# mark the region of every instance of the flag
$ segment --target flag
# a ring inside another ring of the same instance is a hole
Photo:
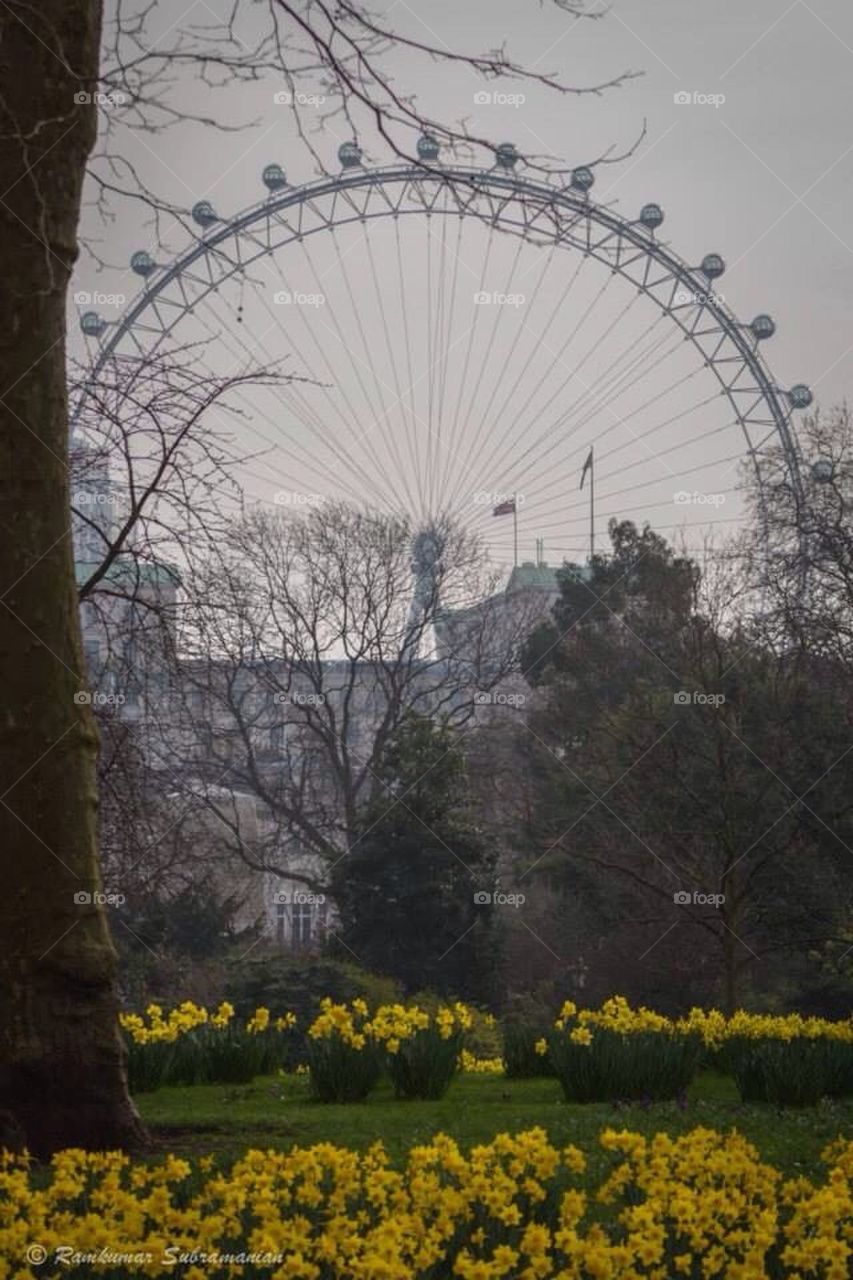
[[[499,504],[493,508],[493,516],[502,516],[516,513],[516,499],[512,498]]]
[[[579,488],[583,489],[587,472],[592,469],[593,463],[593,447],[591,446],[582,470]]]

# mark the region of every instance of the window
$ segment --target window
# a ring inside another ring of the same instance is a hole
[[[310,945],[312,937],[312,909],[310,904],[294,904],[291,909],[291,943],[294,949],[304,948]]]
[[[313,910],[310,903],[298,903],[291,905],[284,903],[276,903],[276,941],[279,946],[289,945],[293,950],[306,949],[311,945],[314,933],[313,924]]]

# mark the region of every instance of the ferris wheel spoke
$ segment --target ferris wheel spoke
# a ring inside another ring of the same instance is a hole
[[[493,381],[491,394],[485,404],[478,424],[472,433],[472,437],[466,457],[466,466],[470,458],[480,456],[481,444],[485,444],[483,434],[494,421],[492,417],[492,407],[500,391],[523,338],[532,331],[532,323],[529,319],[524,325],[518,323],[514,338],[507,352],[502,355],[498,375]],[[551,266],[555,250],[554,245],[546,258],[533,289],[534,308],[542,293],[542,285]],[[483,472],[487,475],[492,473],[496,448],[493,444],[490,452],[483,458]]]
[[[445,408],[450,357],[453,347],[453,337],[458,291],[459,274],[461,259],[461,246],[464,223],[463,218],[457,218],[457,227],[456,248],[450,249],[453,259],[453,267],[449,302],[447,308],[447,319],[441,346],[442,355],[438,399],[438,422],[443,441],[443,431],[446,414]],[[447,494],[449,485],[448,472],[451,465],[451,455],[447,454],[447,466],[442,477],[441,494]],[[447,216],[441,219],[442,237],[446,238],[448,222]]]
[[[316,350],[321,362],[325,367],[331,384],[340,392],[337,396],[333,396],[328,386],[323,386],[324,398],[332,411],[340,420],[344,430],[350,438],[352,448],[362,445],[370,457],[365,460],[369,467],[375,468],[375,475],[369,478],[369,488],[381,498],[383,491],[379,486],[376,477],[384,476],[384,468],[376,455],[374,447],[359,422],[358,414],[353,405],[345,386],[340,385],[324,344],[320,340],[314,327],[308,323],[305,317],[301,316],[302,323],[308,337]],[[280,272],[282,283],[286,282]],[[369,474],[366,467],[362,472]],[[296,308],[301,312],[302,308]]]
[[[335,307],[327,308],[330,312],[331,328],[318,318],[319,322],[330,336],[336,336],[341,352],[346,354],[371,418],[370,424],[366,429],[355,414],[355,419],[361,440],[367,442],[374,429],[378,429],[391,459],[395,456],[393,433],[389,434],[387,423],[388,409],[385,402],[381,381],[378,376],[355,301],[352,294],[352,287],[348,271],[346,254],[342,255],[337,249],[337,264],[341,269],[341,275],[356,321],[366,358],[366,362],[357,356],[342,329]],[[387,485],[388,493],[393,493],[394,484],[385,464],[377,454],[371,441],[370,446],[378,471]],[[373,379],[373,383],[379,397],[379,408],[375,405],[366,385],[362,369],[367,372],[368,367]],[[302,249],[319,284],[322,280],[306,243],[302,241]],[[336,386],[340,387],[341,382],[327,359],[327,366]],[[335,242],[334,231],[331,236]]]
[[[320,436],[321,440],[339,462],[346,460],[357,470],[361,470],[357,461],[348,457],[333,435],[329,437],[320,418],[303,400],[292,383],[280,393],[282,399],[307,428],[309,432]],[[306,444],[289,437],[300,449],[303,457],[309,461],[310,469],[320,476],[324,483],[328,482],[329,466],[328,460],[319,460]],[[263,342],[263,338],[256,335],[253,340],[266,356],[271,365],[277,362]],[[262,417],[280,434],[284,434],[284,428],[267,414],[262,412]],[[237,338],[246,357],[254,361],[257,355],[242,340]],[[280,318],[266,307],[272,321],[270,328],[276,327],[283,334]],[[251,412],[258,413],[258,408],[241,392],[239,397]],[[279,439],[263,436],[266,442],[276,448],[281,448]],[[224,345],[233,352],[233,332],[224,341]],[[287,455],[298,463],[299,455],[286,450]],[[210,307],[212,314],[218,315],[218,308],[213,302]],[[370,483],[368,472],[363,472],[363,479]],[[222,319],[223,325],[227,332],[227,323]],[[243,359],[238,354],[237,362]],[[210,334],[209,326],[205,326]]]
[[[418,493],[421,501],[421,514],[424,510],[423,499],[425,484],[420,451],[417,446],[417,435],[413,407],[413,398],[416,381],[412,358],[412,347],[405,296],[404,275],[399,220],[395,220],[394,226],[397,263],[397,276],[400,298],[400,311],[406,361],[407,386],[401,400],[402,409],[407,418],[407,425],[412,443],[412,449],[415,462],[415,476]]]
[[[475,337],[482,308],[475,305],[472,320],[467,330],[467,342],[455,400],[455,408],[449,436],[450,446],[455,457],[460,412],[464,387],[466,386]],[[493,237],[485,236],[485,250],[478,280],[478,293],[483,294],[493,246]]]
[[[191,210],[200,232],[180,257],[166,266],[138,252],[131,263],[145,287],[113,328],[92,311],[80,317],[85,340],[95,346],[93,380],[114,353],[145,356],[169,350],[186,318],[210,339],[201,366],[220,378],[226,369],[251,367],[274,330],[275,365],[284,353],[305,380],[277,388],[243,385],[231,398],[247,439],[277,451],[260,467],[242,466],[260,499],[278,476],[409,516],[425,528],[445,513],[483,534],[496,550],[511,540],[507,522],[492,523],[486,501],[466,493],[473,479],[508,492],[526,488],[521,535],[558,531],[555,544],[575,548],[573,528],[585,525],[587,496],[572,489],[584,451],[595,445],[597,520],[638,510],[666,521],[675,479],[703,474],[703,487],[728,495],[732,464],[751,457],[760,481],[770,467],[773,444],[778,442],[792,486],[800,484],[791,415],[812,401],[807,386],[779,389],[758,347],[776,328],[768,315],[743,325],[715,298],[714,282],[726,266],[716,253],[692,267],[656,237],[663,211],[648,204],[634,221],[591,201],[594,172],[580,168],[563,189],[518,172],[515,148],[500,147],[493,170],[441,164],[415,169],[400,163],[368,171],[354,143],[341,149],[342,174],[289,188],[278,165],[264,170],[267,198],[228,221],[203,200]],[[506,293],[534,279],[532,304],[522,311],[463,307],[467,271],[481,293],[503,277]],[[271,307],[266,283],[275,274],[286,284],[317,280],[334,300],[326,310]],[[254,326],[235,324],[228,291],[239,288],[238,320]],[[632,290],[629,300],[616,294],[616,282]],[[657,309],[652,324],[644,313],[646,300]],[[683,514],[694,528],[698,507]]]
[[[575,338],[590,318],[606,294],[612,282],[613,276],[608,276],[581,315],[560,348],[555,353],[544,341],[541,345],[552,355],[552,369],[563,362],[566,354]],[[516,415],[516,422],[521,421],[527,415],[540,387],[534,386],[525,402]],[[537,409],[537,417],[544,413],[559,396],[563,388],[570,381],[570,377],[557,387],[545,405]]]
[[[509,392],[493,423],[495,430],[503,417],[510,416],[510,406],[519,387],[528,373],[532,374],[535,357],[545,349],[538,339],[538,335],[534,335],[532,355],[523,363]],[[542,331],[550,332],[559,313],[566,304],[584,266],[589,260],[586,255],[581,255],[577,266],[554,306]],[[493,447],[493,456],[498,459],[508,436],[517,422],[511,419],[509,425]],[[539,385],[545,385],[557,363],[554,357],[546,373],[536,375]],[[499,473],[500,467],[499,461],[495,467]]]
[[[573,429],[567,433],[562,432],[565,423],[577,418],[579,409],[593,390],[593,384],[589,384],[573,403],[564,409],[545,429],[539,436],[529,442],[523,453],[514,460],[517,470],[525,460],[529,459],[528,467],[541,462],[563,446],[570,437],[577,434],[587,419],[576,420]],[[558,393],[568,385],[576,374],[576,370],[563,381],[546,403],[550,406]],[[542,449],[549,438],[553,441],[547,449]],[[619,360],[631,352],[621,354],[614,364],[615,368]],[[519,480],[523,479],[527,472],[519,471]],[[581,443],[574,452],[578,452],[585,446]],[[525,431],[525,424],[522,424],[521,433]],[[635,364],[640,363],[640,358],[636,357]]]
[[[346,255],[341,255],[345,287],[356,321],[366,359],[381,404],[381,417],[377,422],[383,437],[389,441],[389,451],[398,473],[403,479],[407,502],[410,511],[414,509],[416,501],[409,486],[409,472],[402,462],[393,421],[390,416],[400,403],[399,384],[396,362],[391,348],[384,308],[381,302],[381,293],[370,238],[365,233],[364,240],[370,265],[374,295],[379,301],[394,385],[397,390],[396,397],[389,406],[384,392],[393,390],[377,370],[372,344],[368,340],[347,268]]]
[[[319,436],[324,444],[339,461],[346,458],[346,451],[342,449],[335,439],[334,435],[329,436],[320,417],[309,407],[292,382],[283,393],[281,398],[300,419],[309,431]],[[285,334],[280,318],[275,312],[271,312],[262,291],[258,291],[260,299],[272,322],[267,331],[275,327],[287,341],[289,335]],[[276,365],[276,359],[263,342],[263,335],[259,338],[256,334],[253,341],[259,346],[271,365]],[[242,339],[238,339],[247,357],[254,361],[257,356]],[[304,443],[300,446],[307,459],[316,458]],[[264,415],[270,425],[276,425],[273,419],[268,415]],[[324,464],[326,482],[328,478],[328,460]],[[357,461],[350,458],[350,464],[358,467]],[[212,304],[211,310],[216,315],[216,307]],[[369,481],[369,475],[365,472],[363,477]],[[231,346],[230,336],[225,345]]]

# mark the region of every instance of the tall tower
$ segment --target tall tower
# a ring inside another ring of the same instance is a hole
[[[420,531],[413,539],[411,565],[414,581],[413,595],[408,614],[406,634],[403,651],[414,660],[418,656],[425,634],[425,620],[430,615],[434,618],[438,610],[438,592],[443,542],[435,527],[429,527]]]

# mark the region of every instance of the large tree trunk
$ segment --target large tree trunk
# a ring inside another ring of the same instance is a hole
[[[99,0],[42,0],[38,5],[0,5],[0,514],[0,1105],[0,1137],[20,1135],[40,1155],[64,1146],[103,1147],[134,1144],[144,1135],[127,1091],[124,1057],[116,1022],[115,958],[102,908],[91,900],[99,889],[95,776],[97,739],[90,707],[74,699],[85,687],[69,525],[64,331],[67,285],[77,251],[76,233],[85,163],[94,140],[101,11]]]

